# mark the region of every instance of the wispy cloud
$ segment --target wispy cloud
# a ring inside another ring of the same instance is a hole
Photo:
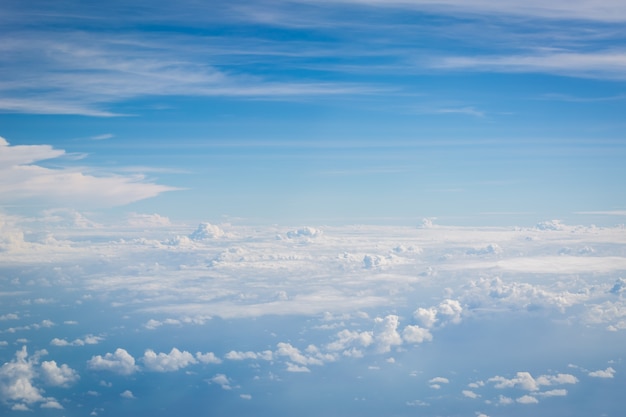
[[[465,56],[447,57],[436,59],[430,64],[433,68],[454,70],[459,69],[481,71],[512,73],[548,73],[560,75],[590,78],[602,78],[622,80],[626,78],[626,52],[619,50],[591,52],[570,52],[564,51],[529,54],[485,56]]]

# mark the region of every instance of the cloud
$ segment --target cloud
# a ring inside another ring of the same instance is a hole
[[[470,390],[462,390],[462,393],[465,397],[473,399],[476,399],[480,397],[480,395],[479,395],[474,392]]]
[[[597,378],[613,378],[616,371],[611,367],[606,368],[608,369],[589,372],[588,374],[589,376]]]
[[[399,317],[396,315],[388,315],[383,318],[376,318],[375,320],[374,339],[377,346],[377,351],[380,353],[385,353],[390,351],[392,346],[398,346],[402,344],[402,338],[397,330],[399,323]]]
[[[405,341],[409,343],[413,343],[417,344],[421,343],[425,341],[432,341],[433,337],[428,329],[422,328],[416,325],[407,325],[402,332],[402,336]]]
[[[45,361],[41,363],[41,370],[45,380],[49,385],[66,387],[80,379],[78,373],[67,365],[63,364],[59,367],[55,361]]]
[[[100,371],[104,370],[109,371],[123,375],[129,375],[137,371],[139,369],[135,364],[135,359],[125,349],[119,348],[113,353],[106,353],[104,357],[100,355],[94,356],[87,362],[89,369]]]
[[[615,22],[626,21],[626,7],[620,1],[606,0],[584,0],[573,3],[565,0],[557,0],[546,3],[539,0],[528,0],[522,4],[514,0],[502,0],[495,3],[481,0],[445,0],[439,1],[427,0],[329,0],[330,3],[348,4],[413,10],[434,11],[447,14],[473,14],[477,13],[491,15],[516,15],[559,20],[567,19],[584,20],[595,20],[605,22]]]
[[[50,343],[51,345],[60,347],[69,346],[75,346],[94,345],[100,343],[105,338],[98,336],[88,335],[82,338],[83,339],[78,338],[70,342],[64,339],[54,338]]]
[[[537,393],[536,395],[544,397],[567,396],[567,390],[565,389],[553,389],[555,390],[551,390]]]
[[[65,151],[55,149],[48,145],[24,145],[12,146],[4,139],[0,137],[0,198],[7,203],[21,203],[31,201],[53,203],[58,205],[69,204],[78,204],[88,207],[108,207],[122,205],[156,196],[163,192],[175,190],[174,188],[148,182],[141,176],[101,175],[97,176],[89,174],[86,168],[49,168],[37,165],[37,163],[66,155]]]
[[[142,359],[143,362],[148,370],[159,372],[172,372],[196,363],[197,361],[192,354],[186,351],[181,351],[173,347],[169,354],[163,353],[156,353],[150,349],[146,350]]]
[[[231,390],[232,388],[230,379],[224,374],[217,374],[208,382],[220,385],[224,390]]]
[[[16,352],[14,360],[4,363],[0,369],[0,394],[4,401],[22,402],[28,404],[46,401],[42,395],[42,391],[34,386],[34,380],[36,375],[36,371],[34,367],[36,362],[33,358],[29,359],[26,346],[23,346],[21,350]]]
[[[190,240],[199,241],[221,238],[226,234],[224,232],[219,226],[208,223],[201,223],[196,229],[196,230],[189,235]]]
[[[575,376],[570,374],[544,375],[535,378],[528,372],[518,372],[514,378],[508,379],[500,376],[496,376],[488,379],[488,382],[494,383],[495,388],[501,389],[510,388],[519,388],[528,391],[538,391],[541,386],[546,386],[566,384],[575,384],[579,382]]]
[[[626,52],[619,50],[608,50],[593,52],[554,52],[534,54],[497,56],[446,57],[432,63],[433,67],[441,69],[460,69],[482,71],[512,73],[548,73],[560,75],[588,78],[599,78],[621,80],[626,79],[624,73],[626,69]]]
[[[129,390],[124,390],[120,395],[120,397],[127,399],[134,399],[136,398],[133,393]]]
[[[517,402],[521,404],[536,404],[539,402],[535,397],[528,395],[524,395],[524,396],[517,398],[516,401]]]
[[[23,346],[21,350],[17,351],[13,360],[4,363],[0,369],[0,400],[11,405],[12,409],[18,411],[30,411],[29,405],[40,403],[40,408],[64,408],[52,397],[43,397],[44,391],[35,385],[36,379],[41,376],[48,385],[65,387],[78,380],[79,376],[76,371],[64,364],[59,367],[55,361],[45,361],[38,367],[40,356],[45,355],[47,351],[39,351],[29,358],[26,346]]]
[[[59,409],[64,409],[64,407],[57,401],[53,399],[47,399],[47,401],[41,404],[40,408]]]
[[[223,363],[221,359],[215,356],[214,352],[209,352],[205,353],[197,352],[196,354],[196,358],[200,363],[207,364],[218,364]]]

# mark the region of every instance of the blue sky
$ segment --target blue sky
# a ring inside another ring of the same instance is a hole
[[[523,416],[622,416],[626,327],[626,110],[626,3],[616,0],[544,1],[427,0],[109,1],[0,1],[0,392],[0,415],[101,416],[428,416],[500,417]]]
[[[477,1],[459,2],[296,1],[292,2],[184,2],[176,5],[156,2],[123,2],[91,7],[78,2],[4,2],[0,133],[11,146],[45,144],[66,152],[65,156],[38,162],[56,170],[69,169],[90,175],[132,177],[136,187],[143,183],[162,186],[132,197],[100,199],[76,195],[71,204],[97,211],[123,205],[122,211],[156,212],[175,218],[200,220],[233,217],[265,222],[282,220],[343,223],[396,221],[411,224],[423,216],[445,218],[451,223],[510,224],[507,218],[483,213],[506,213],[529,225],[548,218],[569,218],[580,212],[623,211],[624,109],[624,7],[617,2],[567,4],[500,2],[497,7]],[[5,206],[63,207],[68,193],[51,188],[37,203],[4,189]],[[614,224],[620,217],[590,219]]]

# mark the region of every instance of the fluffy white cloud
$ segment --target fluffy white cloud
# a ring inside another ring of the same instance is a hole
[[[496,376],[488,379],[488,382],[494,383],[495,388],[501,389],[508,388],[519,388],[528,391],[538,391],[541,386],[546,386],[568,384],[574,384],[578,383],[578,379],[574,376],[570,374],[544,375],[535,378],[528,372],[518,372],[514,378],[508,379],[500,376]]]
[[[59,367],[55,361],[45,361],[41,363],[41,371],[47,383],[54,386],[61,386],[65,387],[68,386],[79,379],[78,373],[67,365],[63,364]]]
[[[186,351],[181,351],[173,347],[169,354],[163,353],[156,353],[150,349],[146,350],[142,359],[143,362],[148,370],[159,372],[169,372],[184,368],[192,364],[198,363],[192,354]]]
[[[128,353],[125,349],[119,348],[113,353],[107,353],[103,356],[100,355],[94,356],[88,361],[88,367],[93,370],[104,370],[113,372],[124,375],[130,375],[139,369],[135,364],[135,360],[133,356]]]
[[[67,346],[77,346],[92,345],[100,343],[105,338],[98,336],[88,335],[81,339],[78,338],[70,342],[64,339],[54,338],[50,343],[51,345],[56,346],[62,347]]]
[[[128,390],[124,390],[120,395],[120,397],[127,399],[134,399],[136,398],[132,392],[133,391]]]
[[[599,378],[613,378],[615,374],[616,370],[611,367],[606,368],[608,369],[593,371],[588,373],[589,376]]]
[[[416,325],[407,325],[402,332],[402,336],[405,341],[409,343],[413,343],[417,344],[421,343],[425,341],[432,341],[433,337],[429,330],[425,328],[422,328]]]
[[[388,315],[383,318],[376,318],[375,320],[374,339],[376,343],[378,352],[383,353],[389,352],[393,346],[398,346],[402,344],[402,338],[397,330],[399,323],[399,317],[396,315]]]
[[[7,202],[15,202],[35,200],[42,200],[59,204],[80,204],[86,206],[112,206],[121,205],[155,196],[163,192],[174,190],[173,188],[146,182],[142,176],[122,176],[118,175],[98,176],[90,175],[84,170],[64,168],[54,169],[36,165],[40,161],[58,158],[65,155],[65,151],[55,149],[48,145],[26,145],[12,146],[4,139],[0,137],[0,200]]]
[[[208,382],[220,385],[224,390],[231,390],[232,388],[230,379],[224,374],[217,374]]]
[[[536,404],[539,402],[535,397],[528,395],[524,395],[524,396],[517,398],[516,401],[517,402],[521,404]]]
[[[208,223],[201,223],[189,236],[190,239],[196,241],[208,240],[222,237],[226,234],[224,232],[219,226]]]
[[[465,397],[473,399],[476,399],[480,397],[478,394],[470,390],[462,390],[462,393]]]
[[[197,352],[196,354],[196,358],[200,363],[207,364],[218,364],[223,363],[221,359],[215,356],[214,352],[209,352],[205,353]]]
[[[27,346],[23,346],[21,350],[16,352],[14,360],[4,363],[0,369],[0,394],[4,401],[8,401],[22,402],[28,404],[45,401],[45,399],[42,395],[42,391],[33,385],[36,374],[35,366],[36,362],[33,358],[28,358]]]

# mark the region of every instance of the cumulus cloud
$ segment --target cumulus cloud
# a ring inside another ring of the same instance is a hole
[[[120,395],[122,398],[129,399],[134,399],[136,398],[132,392],[133,391],[128,390],[124,390]]]
[[[407,325],[404,329],[402,335],[403,338],[406,342],[411,343],[419,344],[425,341],[432,341],[433,337],[429,330],[425,328],[420,327],[416,325]]]
[[[196,354],[196,358],[200,363],[207,364],[218,364],[222,363],[222,360],[216,356],[213,352],[209,352],[205,353],[197,352]]]
[[[570,374],[544,375],[535,378],[528,372],[517,372],[516,376],[510,379],[500,376],[496,376],[488,379],[488,382],[494,383],[494,387],[499,389],[510,388],[519,388],[528,391],[538,391],[541,386],[546,386],[568,384],[574,384],[578,383],[578,379],[574,376]]]
[[[104,370],[109,371],[123,375],[129,375],[138,370],[138,366],[136,366],[134,357],[128,353],[125,349],[119,348],[113,353],[107,353],[103,356],[100,355],[94,356],[89,360],[87,364],[90,369],[99,371]]]
[[[535,397],[528,395],[524,395],[524,396],[517,398],[516,401],[517,402],[521,404],[536,404],[539,402]]]
[[[42,161],[54,159],[67,155],[65,151],[56,149],[48,145],[25,145],[11,146],[4,138],[0,138],[0,199],[5,202],[44,201],[60,204],[78,204],[86,206],[100,206],[104,207],[121,205],[156,196],[164,192],[176,189],[148,182],[141,176],[100,175],[96,176],[88,173],[86,168],[48,168],[36,164]]]
[[[11,404],[11,409],[19,411],[30,411],[29,405],[40,403],[40,408],[64,408],[52,397],[43,397],[44,391],[36,386],[36,380],[40,377],[51,386],[65,387],[79,379],[79,375],[75,371],[64,364],[59,367],[55,361],[45,361],[39,366],[39,358],[47,351],[39,351],[29,358],[26,346],[23,346],[21,350],[17,351],[13,360],[4,363],[0,369],[0,398],[3,402]]]
[[[54,338],[50,343],[51,345],[56,346],[62,347],[67,346],[77,346],[92,345],[100,343],[105,338],[98,336],[88,335],[82,338],[83,339],[78,338],[70,342],[64,339]]]
[[[143,362],[148,370],[159,372],[171,372],[188,366],[197,363],[196,358],[190,353],[186,351],[181,351],[173,347],[169,354],[165,353],[156,353],[150,349],[146,350],[142,359]]]
[[[41,363],[41,370],[45,380],[49,385],[66,387],[79,379],[78,373],[67,365],[63,364],[59,367],[55,361],[45,361]]]
[[[226,234],[224,232],[219,226],[208,223],[201,223],[189,236],[190,239],[196,241],[208,240],[220,238]]]
[[[473,399],[476,399],[480,397],[478,394],[470,390],[462,390],[462,393],[465,397]]]
[[[224,390],[231,390],[232,388],[230,379],[224,374],[217,374],[208,382],[220,385]]]
[[[402,338],[398,332],[399,318],[397,315],[388,315],[383,318],[376,318],[375,320],[374,339],[376,343],[378,353],[384,353],[389,352],[393,346],[398,346],[402,344]]]
[[[606,368],[608,369],[593,371],[588,373],[589,376],[597,378],[613,378],[615,374],[616,370],[611,367]]]
[[[14,360],[4,363],[0,369],[0,393],[4,401],[8,401],[20,402],[28,404],[45,401],[45,399],[42,395],[42,391],[35,386],[33,381],[36,375],[36,371],[34,367],[36,363],[35,359],[29,358],[26,346],[23,346],[21,350],[16,352]]]

